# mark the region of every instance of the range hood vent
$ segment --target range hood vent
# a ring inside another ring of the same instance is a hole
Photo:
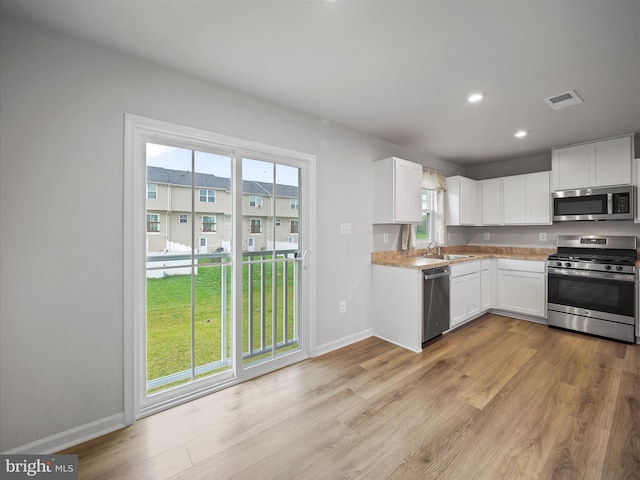
[[[571,90],[566,92],[546,98],[545,101],[552,109],[557,110],[570,106],[579,104],[584,102],[577,94],[574,90]]]

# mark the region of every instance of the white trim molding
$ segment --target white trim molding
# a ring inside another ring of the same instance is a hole
[[[123,428],[126,426],[124,422],[124,414],[120,413],[67,430],[9,450],[1,453],[6,454],[51,454]]]
[[[366,329],[351,335],[317,346],[313,356],[320,356],[330,352],[347,346],[357,342],[373,336],[373,330],[371,327],[370,329]]]

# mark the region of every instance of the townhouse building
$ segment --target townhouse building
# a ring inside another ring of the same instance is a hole
[[[209,174],[147,166],[146,232],[148,253],[191,251],[193,238],[197,253],[209,253],[229,251],[232,229],[232,179]],[[257,251],[271,249],[274,241],[277,249],[295,249],[298,243],[299,207],[298,186],[275,184],[266,182],[242,180],[242,213],[243,251]]]

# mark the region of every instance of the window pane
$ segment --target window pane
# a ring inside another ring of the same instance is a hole
[[[161,235],[147,235],[147,393],[152,394],[230,368],[231,337],[229,300],[231,268],[227,256],[201,258],[192,256],[193,248],[198,255],[216,252],[218,248],[229,251],[230,225],[223,235],[209,235],[204,238],[200,234],[216,232],[219,218],[231,223],[231,158],[185,149],[147,143],[147,180],[157,186],[157,197],[161,206],[151,200],[147,200],[147,230]],[[203,222],[195,228],[188,222],[189,214]],[[216,189],[226,193],[228,198],[219,198],[220,202],[216,202]],[[164,257],[168,252],[175,256],[170,261]],[[163,222],[161,232],[159,222],[161,217]],[[162,211],[153,212],[154,207]]]
[[[243,295],[247,297],[246,308],[243,314],[243,364],[252,364],[268,360],[283,354],[300,348],[299,333],[299,307],[297,282],[300,277],[298,260],[299,216],[299,169],[285,165],[249,159],[242,159],[243,183],[243,203],[246,221],[243,218],[243,245],[246,249],[243,256]]]

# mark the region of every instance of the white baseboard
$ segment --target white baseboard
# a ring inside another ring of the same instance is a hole
[[[541,317],[537,317],[525,314],[514,312],[501,310],[492,308],[486,313],[490,313],[508,317],[529,321],[534,323],[547,324],[546,318]]]
[[[13,449],[1,453],[4,454],[51,454],[98,437],[122,428],[124,428],[124,414],[120,413],[61,432]]]
[[[369,328],[357,333],[339,339],[321,345],[317,345],[315,349],[314,356],[320,356],[330,352],[357,342],[373,336],[373,329]]]
[[[401,344],[396,341],[390,339],[380,335],[374,335],[375,337],[385,341],[392,344],[403,348],[409,351],[411,351],[415,353],[421,353],[423,349],[417,350],[406,345]]]

